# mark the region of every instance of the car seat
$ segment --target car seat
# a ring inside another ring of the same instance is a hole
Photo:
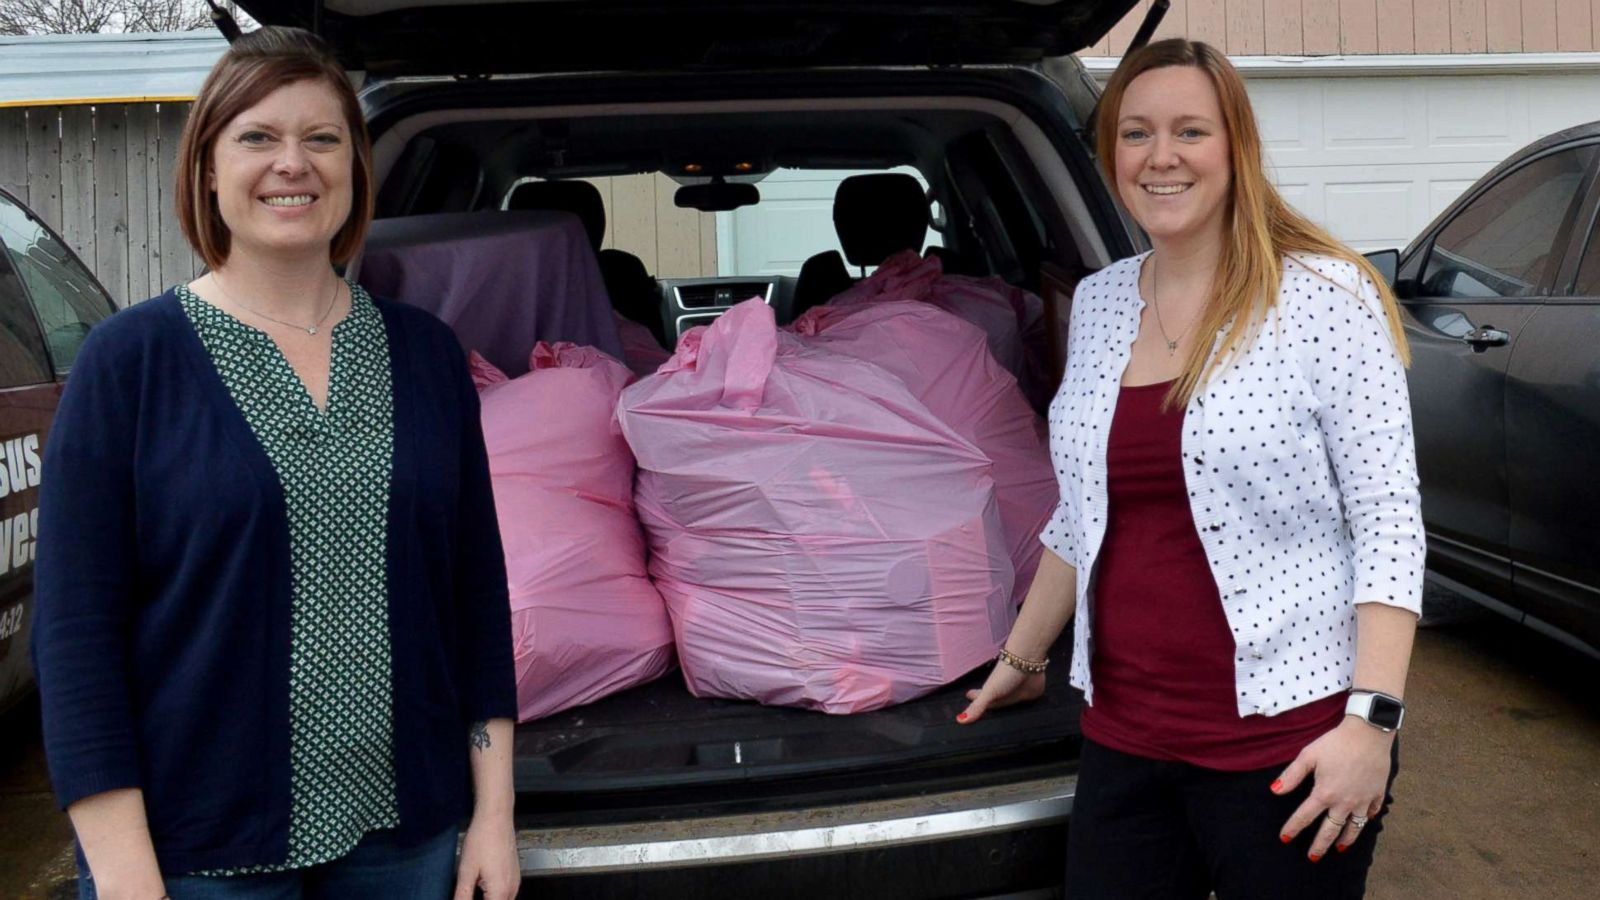
[[[638,256],[621,250],[601,248],[607,224],[604,203],[598,188],[586,181],[555,180],[551,181],[523,182],[513,189],[508,201],[508,210],[554,210],[571,212],[581,219],[596,254],[607,293],[614,308],[624,316],[646,326],[664,347],[671,346],[666,342],[658,284]]]
[[[929,203],[921,185],[912,175],[901,173],[874,173],[849,177],[840,184],[835,194],[833,216],[836,233],[844,250],[844,260],[836,250],[817,254],[805,261],[797,280],[793,313],[796,318],[811,307],[824,303],[855,283],[844,263],[859,267],[877,266],[894,254],[908,249],[921,253],[930,220]]]

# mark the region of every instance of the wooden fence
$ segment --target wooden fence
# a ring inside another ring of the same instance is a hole
[[[189,108],[186,103],[0,108],[0,185],[24,202],[52,227],[98,277],[120,306],[136,302],[196,275],[200,264],[178,229],[172,198],[177,143]]]
[[[189,107],[185,102],[0,108],[0,186],[22,200],[63,237],[122,307],[154,295],[199,273],[200,264],[179,230],[172,196],[177,145]],[[716,274],[715,216],[677,208],[670,202],[674,184],[660,174],[591,179],[602,192],[610,221],[605,246],[633,251],[659,277],[688,277]]]

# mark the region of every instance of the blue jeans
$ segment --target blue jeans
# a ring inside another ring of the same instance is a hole
[[[454,889],[458,827],[452,826],[421,844],[408,847],[396,846],[390,831],[372,832],[344,857],[315,866],[285,872],[228,876],[175,876],[164,879],[170,900],[320,900],[374,898],[386,900],[447,900]],[[98,900],[92,879],[80,871],[78,900]]]

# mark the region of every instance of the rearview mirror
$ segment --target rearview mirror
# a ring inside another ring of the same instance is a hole
[[[707,212],[724,212],[755,204],[760,201],[760,193],[756,185],[747,183],[730,183],[715,181],[711,183],[681,186],[675,193],[674,200],[676,206]]]
[[[1397,249],[1385,249],[1364,254],[1365,258],[1372,263],[1388,284],[1393,287],[1396,279],[1400,255]]]

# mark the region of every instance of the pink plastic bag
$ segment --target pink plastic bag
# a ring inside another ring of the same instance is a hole
[[[814,346],[776,327],[771,309],[758,299],[740,304],[711,325],[686,333],[670,363],[625,390],[618,408],[622,429],[640,464],[635,501],[651,547],[650,569],[672,615],[681,666],[692,693],[846,713],[882,708],[928,693],[991,659],[1012,624],[1012,581],[986,456],[919,402],[899,379],[877,366]]]
[[[620,363],[592,347],[539,342],[530,357],[530,373],[510,380],[475,353],[469,360],[480,391],[483,425],[509,581],[520,721],[526,721],[579,705],[657,678],[673,667],[673,640],[664,602],[646,574],[644,540],[632,506],[634,459],[615,425],[616,400],[632,374]]]
[[[909,300],[925,302],[948,311],[983,330],[993,357],[1012,375],[1020,377],[1024,370],[1025,354],[1021,335],[1027,323],[1031,294],[998,278],[977,278],[943,274],[941,261],[935,257],[923,257],[909,250],[891,256],[870,276],[830,300],[828,306],[847,306],[865,303]],[[1032,298],[1036,310],[1042,310],[1042,302]]]
[[[907,300],[837,307],[814,307],[789,327],[818,346],[878,365],[897,376],[926,407],[990,458],[1003,530],[1015,570],[1014,600],[1020,604],[1032,580],[1044,547],[1038,538],[1054,511],[1058,496],[1043,420],[1034,412],[1012,376],[1001,368],[988,351],[984,334],[971,324],[928,304]]]
[[[653,373],[673,355],[661,346],[648,327],[616,313],[617,330],[621,339],[626,364],[637,375],[641,377]]]

